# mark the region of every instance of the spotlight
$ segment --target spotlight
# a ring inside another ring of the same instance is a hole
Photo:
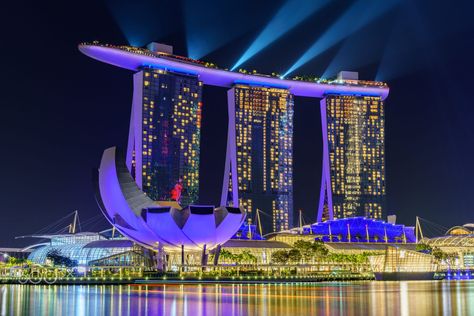
[[[231,69],[232,71],[275,41],[302,22],[311,15],[325,6],[330,1],[326,0],[315,1],[299,0],[288,0],[279,10],[277,13],[239,59]]]
[[[391,9],[397,4],[399,0],[389,0],[368,2],[364,0],[359,0],[353,5],[337,20],[332,25],[321,37],[316,40],[312,46],[308,48],[304,54],[285,72],[284,76],[286,76],[338,43],[374,20]]]

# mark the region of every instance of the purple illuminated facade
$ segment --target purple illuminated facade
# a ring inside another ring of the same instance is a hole
[[[156,250],[163,248],[169,251],[180,251],[183,246],[186,250],[205,251],[223,243],[229,239],[238,231],[245,219],[245,213],[242,209],[230,207],[217,207],[206,205],[192,205],[182,208],[175,202],[157,202],[148,197],[138,186],[130,174],[126,165],[123,153],[114,147],[104,150],[98,174],[98,202],[105,216],[123,235],[148,248]]]

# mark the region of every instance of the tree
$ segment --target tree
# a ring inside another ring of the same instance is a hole
[[[294,243],[293,248],[298,250],[302,256],[302,257],[305,261],[306,262],[313,260],[320,257],[325,257],[328,253],[328,251],[323,242],[319,241],[311,241],[299,240]]]
[[[229,251],[225,249],[220,250],[219,259],[232,261],[234,259],[234,255]]]
[[[241,260],[240,261],[240,262],[253,264],[257,262],[257,258],[247,250],[244,250],[239,256]]]
[[[294,243],[293,248],[294,249],[300,252],[300,254],[304,260],[305,262],[310,260],[313,259],[314,255],[312,249],[311,242],[309,241],[302,240],[298,240]]]
[[[240,263],[242,260],[242,256],[238,254],[234,254],[231,252],[225,249],[222,249],[219,256],[219,259],[221,259],[224,261],[228,261],[234,263]]]
[[[280,264],[285,264],[288,262],[289,258],[289,254],[287,251],[283,250],[279,250],[272,253],[271,260],[273,263]]]
[[[73,267],[77,266],[77,261],[62,255],[58,249],[52,249],[47,253],[46,258],[52,261],[54,266],[58,266]]]
[[[354,254],[349,254],[333,253],[329,254],[328,258],[333,262],[337,262],[352,263],[356,264],[367,263],[368,259],[369,256],[374,255],[374,253],[366,252],[362,252],[364,253]]]
[[[302,254],[301,254],[300,250],[294,248],[288,251],[288,260],[291,262],[295,263],[299,263],[300,262],[302,258]]]
[[[433,252],[433,248],[430,245],[422,243],[418,243],[416,246],[416,251],[428,254],[431,254]]]
[[[321,257],[327,256],[327,255],[329,252],[322,241],[314,241],[312,244],[312,250],[316,256]]]
[[[454,264],[456,259],[457,259],[457,255],[453,253],[447,253],[436,247],[434,247],[431,254],[434,256],[437,261],[442,262],[440,261],[445,261],[448,265],[452,265]]]

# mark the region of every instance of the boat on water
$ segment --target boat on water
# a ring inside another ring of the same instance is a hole
[[[437,265],[435,259],[432,255],[404,249],[394,246],[387,246],[385,253],[378,255],[370,256],[369,259],[376,280],[381,281],[422,280],[433,280],[437,269]]]

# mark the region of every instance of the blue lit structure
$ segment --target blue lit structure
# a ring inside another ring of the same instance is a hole
[[[265,240],[265,238],[258,233],[258,230],[257,225],[253,224],[246,224],[244,223],[234,235],[231,239],[246,240]]]
[[[327,242],[359,242],[382,243],[416,243],[414,227],[406,227],[405,225],[389,223],[381,220],[370,219],[363,217],[353,217],[349,218],[345,218],[330,220],[324,222],[320,222],[309,225],[303,227],[302,232],[300,228],[294,228],[288,232],[299,233],[305,235],[314,235],[316,240]]]

